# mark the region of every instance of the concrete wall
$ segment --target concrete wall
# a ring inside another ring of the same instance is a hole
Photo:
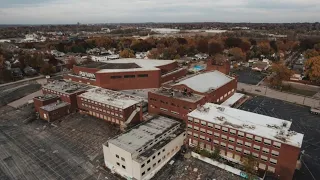
[[[287,93],[279,91],[274,90],[264,86],[260,86],[250,85],[242,83],[238,83],[238,85],[237,90],[241,92],[242,91],[254,94],[268,97],[286,101],[312,107],[315,107],[320,106],[320,100],[318,99],[314,99],[310,97],[307,97],[295,94]]]

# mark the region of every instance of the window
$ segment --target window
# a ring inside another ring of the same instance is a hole
[[[205,121],[201,121],[201,125],[206,126],[206,122]]]
[[[240,153],[242,152],[242,148],[236,147],[236,151]]]
[[[253,135],[249,134],[246,134],[246,138],[250,140],[254,139],[253,138]]]
[[[152,159],[155,159],[155,156],[153,156]]]
[[[138,77],[148,77],[148,74],[138,74]]]
[[[232,144],[235,140],[235,138],[229,137],[229,142],[232,142]]]
[[[200,134],[200,139],[205,140],[205,136],[201,135]]]
[[[123,164],[122,167],[123,169],[127,169],[126,168]]]
[[[215,125],[215,129],[218,130],[222,129],[221,128],[221,126],[217,125]]]
[[[252,144],[248,142],[245,142],[245,146],[251,148],[251,146]]]
[[[240,137],[244,137],[244,133],[243,132],[239,132],[238,130],[238,136]]]
[[[253,148],[258,151],[260,150],[260,146],[256,145],[254,145]]]
[[[219,143],[219,141],[217,140],[212,141],[214,142],[214,144],[218,145]]]
[[[145,175],[145,171],[140,175],[144,176]]]
[[[193,122],[193,118],[192,117],[188,117],[188,121],[191,122]]]
[[[275,168],[271,166],[268,166],[268,171],[275,173],[273,172],[275,172]]]
[[[265,170],[266,169],[266,165],[262,163],[259,163],[259,168],[263,170]]]
[[[159,159],[158,162],[159,164],[161,161],[161,159]]]
[[[119,166],[120,166],[120,163],[119,162],[115,163]]]
[[[207,130],[207,134],[212,135],[214,133],[211,131]]]
[[[221,137],[222,139],[227,140],[227,136],[222,134]]]
[[[197,131],[199,131],[199,127],[195,126],[194,125],[194,130]]]
[[[279,156],[279,152],[274,150],[272,150],[271,153],[272,155],[278,157]]]
[[[261,155],[261,160],[266,161],[264,162],[268,161],[268,157],[267,157],[263,155]]]
[[[212,123],[208,123],[208,127],[213,127],[213,124]]]
[[[265,139],[264,140],[264,144],[270,146],[271,144],[271,140]]]
[[[222,127],[222,131],[227,132],[228,132],[228,128],[224,127]]]
[[[279,148],[281,147],[281,143],[277,142],[275,142],[273,143],[274,147]]]
[[[150,158],[147,162],[147,164],[150,163]]]
[[[224,147],[226,147],[226,143],[222,142],[221,141],[221,146]]]
[[[253,152],[252,154],[254,158],[258,158],[259,156],[259,154]]]
[[[122,78],[122,76],[111,76],[111,79],[118,79]]]
[[[194,119],[194,123],[198,124],[199,122],[199,120],[198,119]]]
[[[237,140],[237,144],[241,146],[242,144],[243,146],[243,141],[238,139]]]
[[[194,133],[194,138],[198,138],[198,134],[196,133]]]
[[[255,136],[255,141],[259,143],[262,141],[262,138],[257,136]]]
[[[230,150],[234,150],[234,146],[232,145],[228,145],[228,147]]]
[[[158,154],[159,156],[161,152],[158,152]]]
[[[148,168],[147,171],[150,171],[151,168]]]
[[[119,155],[116,155],[117,158],[119,158]]]
[[[265,153],[268,154],[270,150],[268,148],[264,148],[263,146],[262,150],[264,154]]]
[[[135,75],[124,75],[124,78],[135,78]]]
[[[270,158],[269,162],[270,160],[270,164],[271,163],[275,165],[277,164],[277,160]]]
[[[193,126],[189,124],[188,123],[188,128],[191,129],[193,128]]]
[[[142,168],[146,165],[144,164],[142,164],[141,167]]]
[[[220,135],[220,134],[215,132],[214,135],[215,137],[219,137]]]
[[[230,129],[230,134],[235,135],[236,134],[236,130]]]
[[[250,151],[246,150],[244,150],[244,154],[249,155],[250,153]]]
[[[122,161],[126,161],[125,160],[122,156],[121,159]]]

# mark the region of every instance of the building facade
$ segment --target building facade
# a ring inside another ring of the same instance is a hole
[[[121,135],[110,140],[103,145],[103,149],[105,164],[107,168],[127,179],[146,180],[151,179],[181,148],[186,136],[185,130],[178,121],[160,116],[133,128]]]
[[[60,98],[58,95],[50,94],[43,94],[45,95],[34,97],[36,98],[33,98],[35,110],[37,113],[38,111],[39,113],[40,107],[51,104],[52,103],[54,103],[61,99]]]
[[[227,75],[230,73],[230,62],[228,60],[224,60],[220,61],[214,59],[210,59],[207,61],[207,65],[206,69],[207,71],[211,71],[216,70],[221,72]]]
[[[70,104],[66,102],[61,101],[59,102],[53,103],[43,106],[39,108],[39,114],[40,118],[49,122],[55,121],[56,120],[70,113]]]
[[[142,121],[143,110],[147,103],[142,98],[130,95],[124,94],[120,92],[99,88],[88,90],[88,91],[77,96],[77,101],[79,109],[86,113],[109,122],[120,125],[121,127],[125,127],[131,123],[136,124]]]
[[[166,84],[156,92],[149,92],[148,96],[149,108],[148,107],[149,113],[156,114],[162,114],[170,116],[184,120],[187,120],[187,114],[195,109],[199,106],[204,104],[207,102],[211,102],[219,104],[222,103],[229,98],[235,93],[237,86],[237,78],[226,75],[218,71],[209,72],[178,80],[170,84]]]
[[[255,160],[257,169],[261,172],[269,171],[273,173],[282,180],[291,180],[295,170],[303,139],[303,135],[290,130],[291,122],[289,121],[274,118],[219,105],[208,103],[188,114],[187,130],[189,145],[194,146],[198,146],[209,151],[213,151],[217,147],[221,148],[220,155],[230,161],[241,164],[250,154]]]
[[[185,68],[179,67],[176,61],[169,60],[133,59],[130,58],[126,59],[122,59],[112,60],[104,63],[100,62],[95,62],[88,64],[80,66],[73,66],[73,74],[69,74],[64,76],[64,78],[73,81],[97,86],[108,89],[117,90],[138,89],[155,88],[159,88],[164,82],[179,78],[187,74],[187,70]]]

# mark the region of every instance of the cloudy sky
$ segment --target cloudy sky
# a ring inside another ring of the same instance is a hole
[[[0,24],[43,24],[82,23],[106,23],[129,22],[191,22],[204,21],[227,22],[313,22],[320,21],[320,0],[0,0]]]

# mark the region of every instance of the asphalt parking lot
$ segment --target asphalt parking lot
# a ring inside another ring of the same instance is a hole
[[[297,132],[304,134],[304,138],[301,150],[305,150],[305,155],[302,156],[302,166],[301,170],[296,172],[293,179],[301,180],[305,180],[320,179],[320,120],[320,115],[314,115],[309,112],[310,108],[275,99],[259,96],[257,96],[249,100],[240,106],[239,109],[257,113],[260,114],[292,121],[291,129]]]
[[[115,180],[119,178],[109,172],[105,171],[101,168],[103,164],[102,145],[107,139],[120,133],[119,128],[113,126],[108,123],[90,116],[82,115],[78,113],[71,114],[58,121],[51,125],[46,122],[41,120],[25,121],[33,112],[32,107],[24,107],[20,109],[15,109],[8,106],[0,108],[0,179],[3,180],[15,179],[28,180],[84,179],[88,180],[93,179],[110,179]]]
[[[253,71],[249,68],[245,68],[241,70],[233,70],[232,73],[234,73],[238,75],[238,82],[254,85],[258,84],[259,82],[265,78],[265,75],[259,72],[255,71]]]

